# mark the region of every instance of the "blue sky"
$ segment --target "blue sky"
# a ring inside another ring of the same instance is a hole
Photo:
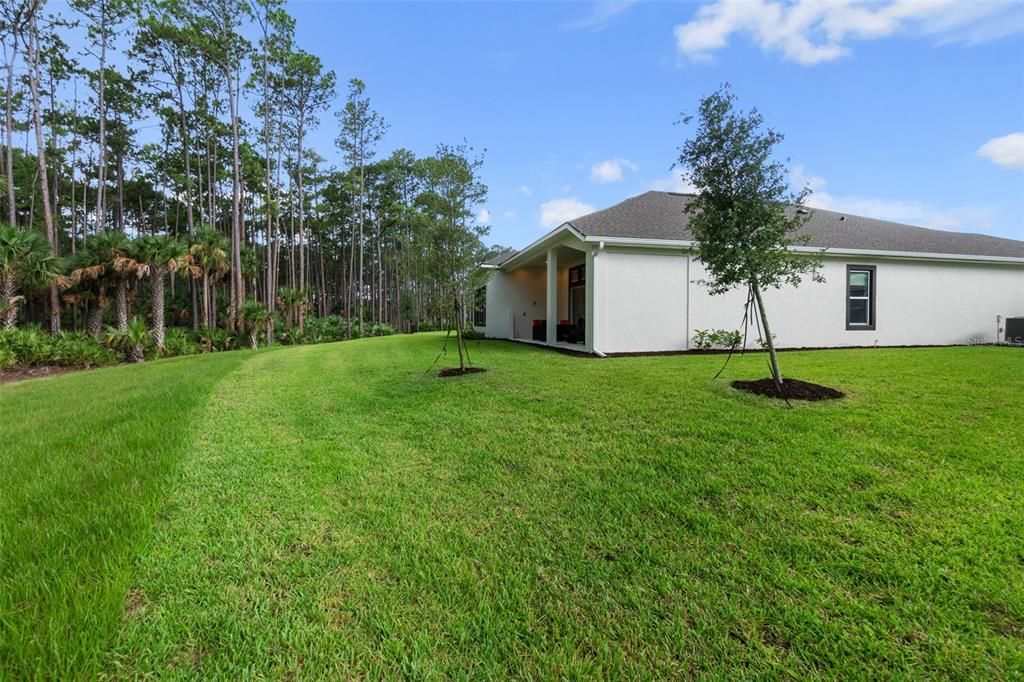
[[[757,106],[770,124],[787,135],[781,153],[790,158],[795,180],[815,188],[812,205],[930,226],[1024,239],[1024,3],[881,2],[861,5],[770,2],[520,2],[432,3],[295,1],[290,3],[302,47],[321,56],[342,82],[355,75],[364,80],[376,107],[391,125],[381,151],[403,146],[425,155],[438,142],[467,142],[486,151],[484,178],[491,190],[486,206],[492,241],[521,247],[560,221],[652,188],[682,187],[669,169],[687,129],[673,124],[682,112],[725,80],[731,82],[743,106]],[[335,119],[324,115],[316,146],[334,163]]]

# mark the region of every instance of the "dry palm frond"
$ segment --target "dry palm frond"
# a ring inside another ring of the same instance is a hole
[[[69,273],[74,285],[83,281],[96,280],[103,276],[106,272],[106,267],[103,263],[91,266],[78,268]]]

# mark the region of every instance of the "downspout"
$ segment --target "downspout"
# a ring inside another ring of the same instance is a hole
[[[685,335],[684,346],[685,350],[690,350],[690,329],[691,285],[690,274],[691,254],[685,251],[684,252],[686,259],[686,302],[685,325]]]

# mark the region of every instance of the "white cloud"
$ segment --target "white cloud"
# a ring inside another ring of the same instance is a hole
[[[594,207],[578,200],[574,197],[552,199],[540,205],[540,227],[550,229],[570,220],[594,212]]]
[[[521,185],[518,189],[518,191],[528,197],[533,197],[533,191],[526,185]]]
[[[784,58],[806,65],[835,60],[850,53],[850,41],[878,39],[901,33],[933,36],[940,42],[981,43],[1024,30],[1024,6],[1013,0],[993,0],[986,2],[964,2],[960,0],[891,0],[869,3],[852,0],[799,0],[790,4],[772,0],[719,0],[701,7],[691,21],[676,26],[674,31],[678,52],[696,61],[709,59],[712,52],[726,47],[734,34],[747,35],[762,49],[781,53]]]
[[[592,30],[596,31],[604,28],[635,4],[638,0],[603,0],[593,3],[588,14],[566,24],[564,28],[573,29]]]
[[[806,202],[809,207],[939,229],[975,232],[990,229],[996,212],[992,207],[968,205],[948,208],[936,207],[920,201],[887,199],[856,196],[834,196],[824,190],[828,182],[820,176],[808,174],[803,166],[797,164],[791,174],[791,183],[797,190],[808,186],[812,191]]]
[[[978,149],[977,154],[1000,166],[1013,169],[1024,168],[1024,132],[1017,132],[991,139]]]
[[[477,218],[477,222],[481,224],[488,225],[491,221],[491,214],[489,210],[484,208],[479,211]]]
[[[674,172],[666,177],[657,179],[650,184],[650,189],[657,191],[675,192],[685,194],[695,194],[698,190],[686,179],[682,173]]]
[[[511,210],[507,210],[503,212],[502,216],[504,220],[511,220],[516,217],[516,213]]]
[[[600,183],[607,183],[618,182],[623,179],[623,169],[625,168],[633,171],[637,171],[637,165],[626,159],[609,159],[611,160],[600,161],[592,166],[590,176],[593,181]]]

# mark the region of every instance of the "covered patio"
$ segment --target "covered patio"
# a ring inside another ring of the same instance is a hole
[[[515,340],[585,352],[592,351],[593,327],[593,287],[591,274],[593,261],[591,246],[570,233],[549,242],[535,244],[510,258],[501,269],[494,272],[487,296],[487,320],[503,331],[493,335]]]

